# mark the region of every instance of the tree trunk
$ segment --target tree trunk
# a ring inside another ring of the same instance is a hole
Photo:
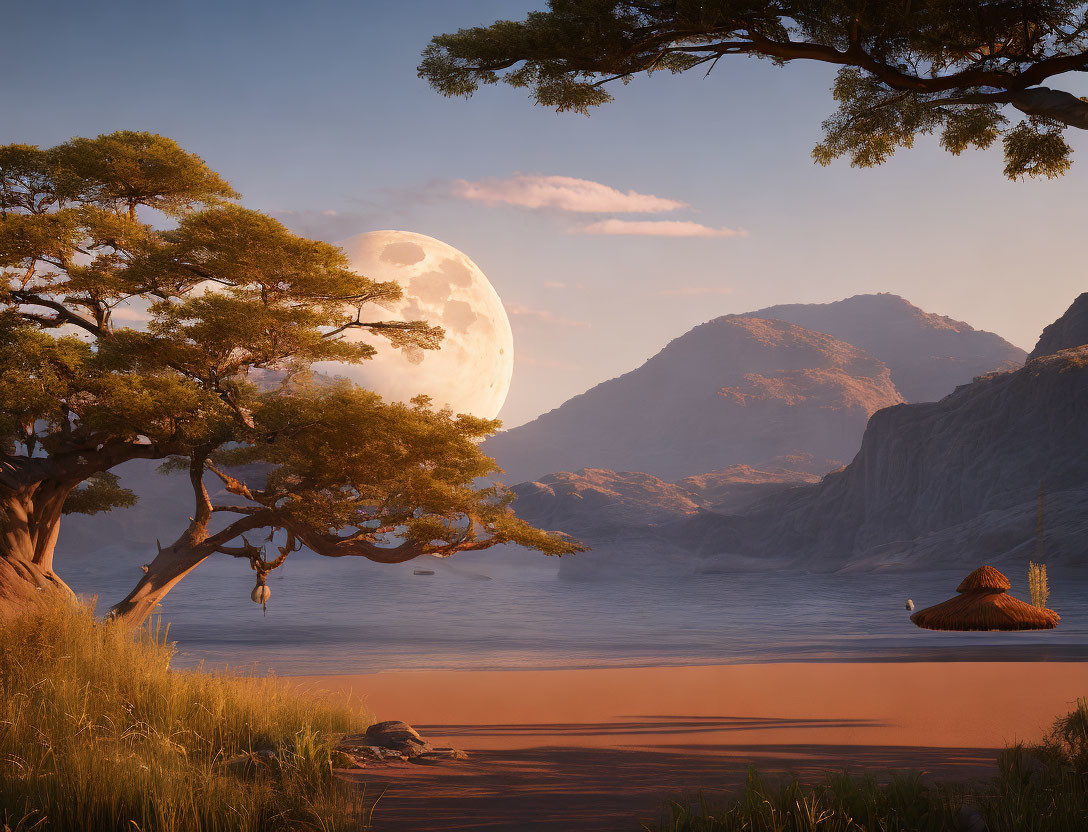
[[[268,525],[270,517],[264,513],[248,516],[236,521],[220,531],[209,534],[204,512],[198,511],[197,517],[182,536],[170,546],[160,548],[158,554],[147,567],[145,574],[130,593],[110,610],[110,617],[130,627],[141,626],[175,585],[228,542],[245,532]]]
[[[21,614],[46,597],[59,597],[74,601],[75,594],[53,571],[53,554],[58,535],[61,510],[71,486],[36,483],[16,490],[0,489],[0,619]]]
[[[176,584],[204,561],[210,553],[195,540],[190,530],[170,546],[160,549],[153,561],[149,564],[145,575],[128,595],[111,609],[110,616],[127,626],[137,627],[143,624],[162,600]]]
[[[205,459],[197,454],[190,462],[190,480],[194,490],[195,506],[194,515],[186,532],[167,548],[160,547],[157,555],[147,567],[145,575],[128,595],[111,609],[110,616],[127,626],[136,627],[142,625],[173,587],[211,555],[235,537],[253,529],[267,525],[269,520],[268,512],[255,513],[237,520],[218,532],[209,533],[212,508],[209,495],[203,480]]]
[[[207,558],[214,550],[207,547],[208,527],[212,513],[210,498],[203,480],[205,458],[203,454],[195,454],[190,460],[189,474],[195,501],[194,514],[186,531],[172,544],[165,548],[159,546],[158,554],[145,568],[145,575],[128,595],[110,610],[110,617],[128,626],[135,627],[142,625],[161,601],[177,583]]]
[[[13,456],[0,453],[0,618],[25,611],[37,599],[56,594],[74,601],[75,593],[53,572],[53,558],[65,501],[72,490],[89,477],[134,458],[160,458],[173,452],[173,448],[117,441],[98,446],[97,450],[73,449],[54,456]]]
[[[0,621],[26,612],[39,602],[48,597],[65,599],[75,602],[75,596],[71,589],[51,570],[44,569],[30,561],[5,555],[0,555]]]

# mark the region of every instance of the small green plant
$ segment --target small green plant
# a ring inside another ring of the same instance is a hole
[[[1028,580],[1031,599],[1031,603],[1038,608],[1046,609],[1050,593],[1046,565],[1031,561],[1028,568]]]
[[[0,623],[0,831],[27,832],[82,830],[89,832],[229,832],[355,832],[368,826],[374,798],[333,776],[333,749],[341,734],[363,730],[369,721],[363,711],[298,694],[276,679],[170,669],[172,646],[165,641],[165,628],[132,631],[113,623],[96,621],[90,609],[61,604],[34,610],[17,619]]]

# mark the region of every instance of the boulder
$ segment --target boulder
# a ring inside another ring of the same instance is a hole
[[[402,753],[410,758],[425,753],[433,751],[433,747],[419,735],[417,731],[405,722],[393,720],[377,723],[369,727],[364,735],[369,745]]]
[[[354,760],[357,767],[364,767],[368,763],[383,763],[391,761],[408,761],[426,764],[432,764],[447,760],[465,760],[468,755],[463,751],[451,748],[435,748],[406,722],[393,720],[377,723],[369,727],[365,733],[346,737],[339,744],[337,752]]]
[[[332,768],[337,769],[351,769],[364,768],[366,763],[355,754],[350,753],[338,748],[332,751],[330,758]]]

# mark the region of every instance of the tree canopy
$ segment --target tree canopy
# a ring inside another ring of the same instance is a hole
[[[167,467],[187,469],[193,489],[194,517],[175,543],[161,550],[119,612],[139,620],[190,570],[214,552],[248,556],[261,576],[268,563],[243,535],[260,529],[329,556],[356,555],[385,563],[515,542],[555,555],[581,547],[565,537],[536,530],[512,516],[509,496],[498,486],[475,485],[497,470],[476,444],[499,423],[432,410],[424,397],[411,406],[386,403],[373,393],[311,373],[316,362],[358,363],[374,355],[374,345],[349,335],[360,330],[384,337],[392,348],[438,349],[444,332],[425,323],[373,319],[367,312],[400,297],[399,285],[358,276],[338,247],[294,235],[272,218],[233,203],[236,194],[212,169],[169,139],[148,133],[120,132],[43,149],[27,145],[0,146],[0,399],[0,560],[18,561],[42,580],[52,577],[53,550],[62,513],[106,511],[135,501],[111,470],[134,458],[167,460]],[[232,506],[212,506],[204,477],[217,475],[239,499]]]
[[[916,135],[938,133],[942,147],[956,155],[969,148],[986,148],[1001,140],[1008,178],[1061,176],[1069,168],[1071,149],[1063,134],[1067,128],[1088,129],[1088,100],[1042,85],[1051,78],[1088,69],[1088,3],[1066,0],[736,0],[550,0],[548,11],[532,12],[523,21],[505,21],[435,37],[425,51],[418,71],[440,94],[468,97],[482,84],[504,83],[529,90],[537,104],[584,113],[611,100],[608,84],[652,72],[723,74],[731,56],[753,56],[781,64],[811,60],[840,67],[831,92],[839,108],[823,123],[824,139],[812,153],[821,165],[846,155],[856,167],[880,165],[900,147],[911,147]]]

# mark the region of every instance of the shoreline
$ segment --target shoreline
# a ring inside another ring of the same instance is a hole
[[[299,663],[289,660],[279,662],[287,668],[279,670],[261,657],[241,664],[209,658],[204,650],[190,655],[182,649],[171,665],[180,670],[206,669],[217,670],[228,669],[284,679],[300,679],[341,676],[375,676],[393,674],[458,673],[556,672],[702,667],[737,667],[792,664],[796,665],[857,664],[950,664],[961,663],[1026,664],[1069,664],[1088,663],[1088,644],[1035,644],[1011,646],[951,644],[945,647],[860,649],[853,654],[845,654],[840,650],[817,655],[789,652],[762,658],[754,656],[721,657],[655,658],[561,664],[506,664],[402,666],[375,669],[313,670],[294,670]]]
[[[1000,749],[1015,742],[1035,742],[1088,691],[1088,662],[965,662],[785,663],[551,671],[418,671],[291,677],[280,680],[302,689],[363,700],[377,720],[398,719],[410,723],[435,744],[468,750],[469,761],[428,766],[407,763],[373,767],[351,774],[352,779],[390,789],[382,803],[383,829],[573,829],[639,829],[639,821],[653,817],[668,797],[698,791],[719,795],[741,783],[750,763],[771,776],[794,772],[810,781],[844,768],[885,778],[893,771],[920,770],[932,778],[953,782],[992,777]],[[568,811],[578,811],[579,825],[572,828]]]
[[[293,679],[370,676],[393,674],[559,672],[687,668],[692,667],[740,667],[774,665],[933,664],[959,663],[980,664],[1088,664],[1088,644],[1082,645],[1039,645],[1010,648],[1000,646],[965,648],[961,645],[920,650],[908,648],[898,653],[888,650],[851,656],[838,654],[823,656],[801,656],[793,654],[763,659],[748,657],[729,658],[713,657],[673,661],[661,659],[609,664],[605,663],[509,666],[505,665],[403,667],[333,673],[327,671],[272,673],[283,679]],[[229,665],[234,669],[244,665]]]
[[[473,729],[502,724],[534,724],[545,732],[548,726],[621,724],[634,716],[652,713],[719,719],[831,720],[865,730],[847,730],[846,735],[861,744],[871,742],[935,747],[964,746],[1000,748],[1009,741],[1036,741],[1059,714],[1071,709],[1078,696],[1088,696],[1088,662],[956,662],[797,662],[544,670],[419,670],[278,677],[283,682],[305,690],[365,700],[376,719],[398,719],[474,738]],[[842,729],[830,737],[825,728],[808,738],[844,741]],[[703,745],[721,738],[713,736],[696,741]]]

